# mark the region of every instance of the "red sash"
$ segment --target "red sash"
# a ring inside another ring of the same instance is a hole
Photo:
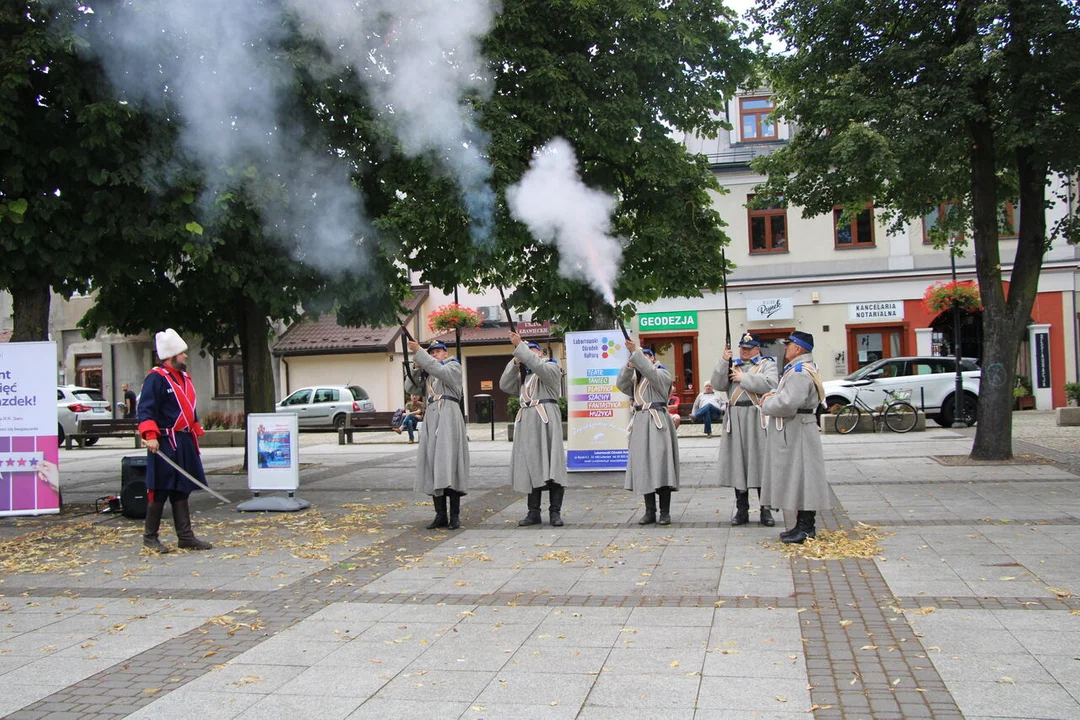
[[[168,382],[179,405],[181,412],[173,426],[164,430],[175,450],[176,446],[175,432],[189,431],[192,436],[196,451],[199,452],[195,418],[196,392],[193,384],[185,373],[181,373],[181,379],[184,383],[182,387],[167,369],[159,366],[151,370],[161,376]]]

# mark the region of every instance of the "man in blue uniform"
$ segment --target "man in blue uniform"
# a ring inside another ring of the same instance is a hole
[[[144,546],[158,553],[169,552],[168,548],[159,541],[158,533],[166,499],[170,501],[179,548],[201,550],[210,549],[212,545],[197,538],[193,533],[189,505],[189,494],[198,487],[157,456],[162,453],[204,484],[206,480],[200,457],[197,438],[204,433],[196,412],[196,392],[190,377],[186,372],[187,345],[172,328],[155,335],[156,352],[162,364],[150,371],[144,382],[138,405],[139,432],[148,451],[146,482],[147,490],[147,513],[145,521],[143,541]]]

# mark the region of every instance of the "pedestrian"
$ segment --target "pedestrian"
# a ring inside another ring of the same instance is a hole
[[[417,394],[412,394],[409,401],[406,405],[399,425],[393,428],[396,433],[400,434],[403,430],[407,431],[410,445],[415,443],[414,435],[420,422],[422,422],[424,414],[424,403],[422,397]]]
[[[761,496],[763,504],[797,512],[797,522],[792,530],[780,533],[783,543],[801,543],[816,536],[816,511],[829,508],[829,496],[822,445],[815,413],[825,396],[818,368],[812,357],[814,342],[812,334],[795,330],[785,341],[785,366],[776,390],[763,396],[760,408],[768,424],[766,449]]]
[[[426,353],[421,351],[419,343],[411,339],[407,342],[409,351],[415,354],[415,366],[420,373],[406,380],[406,390],[413,394],[425,394],[427,398],[423,424],[420,430],[416,477],[414,485],[415,490],[432,496],[436,514],[427,529],[447,527],[454,529],[460,528],[460,497],[468,493],[469,453],[465,421],[459,402],[463,392],[463,375],[461,365],[456,358],[450,357],[446,345],[440,342],[430,343]]]
[[[706,437],[712,437],[712,423],[721,420],[723,416],[723,410],[720,397],[714,392],[714,387],[710,382],[706,382],[702,392],[697,395],[691,409],[691,416],[692,420],[703,424],[703,431]]]
[[[159,554],[170,551],[159,539],[159,530],[166,500],[170,502],[179,548],[202,550],[212,549],[212,545],[197,538],[193,533],[188,496],[198,487],[160,457],[165,455],[192,476],[205,484],[206,480],[197,439],[204,431],[199,423],[196,408],[197,399],[194,384],[186,371],[187,345],[171,327],[155,335],[155,346],[160,362],[145,378],[137,407],[138,431],[148,452],[145,482],[147,489],[147,512],[144,525],[143,545]]]
[[[667,403],[667,410],[676,429],[680,428],[681,420],[680,410],[681,404],[681,398],[675,386],[673,384]]]
[[[735,509],[731,526],[739,526],[749,523],[749,492],[751,488],[757,488],[759,499],[759,524],[770,528],[775,525],[769,505],[761,500],[761,491],[766,435],[758,407],[762,395],[775,389],[778,381],[777,365],[771,357],[761,355],[761,342],[759,337],[748,332],[741,337],[739,344],[739,358],[733,359],[732,349],[726,347],[712,374],[712,381],[716,388],[727,392],[729,400],[727,414],[723,424],[719,454],[719,473],[721,486],[734,488],[735,494]]]
[[[128,383],[123,383],[121,387],[124,400],[124,410],[123,417],[128,419],[136,417],[137,403],[137,398],[134,392],[131,391]]]
[[[562,418],[558,400],[562,395],[563,372],[554,359],[544,359],[541,345],[531,342],[525,343],[516,332],[510,332],[510,341],[514,347],[513,358],[507,363],[500,380],[500,389],[509,394],[519,394],[520,408],[515,419],[510,478],[514,490],[528,495],[526,517],[518,522],[519,527],[542,524],[541,509],[543,490],[549,492],[549,518],[551,526],[560,527],[564,525],[561,514],[567,475],[562,429]],[[523,381],[521,370],[523,365],[526,369]]]
[[[635,341],[629,339],[624,343],[631,353],[629,361],[620,371],[616,379],[618,389],[632,398],[633,410],[629,442],[629,453],[624,488],[644,495],[646,511],[638,524],[669,525],[671,493],[679,489],[679,463],[677,431],[666,406],[672,382],[671,373],[657,361],[651,348],[638,349]],[[657,496],[659,496],[659,520],[657,516]]]

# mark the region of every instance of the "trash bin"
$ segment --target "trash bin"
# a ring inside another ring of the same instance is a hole
[[[147,507],[146,489],[147,457],[144,455],[123,457],[121,463],[121,488],[120,497],[122,514],[129,518],[138,519],[145,518]]]
[[[483,423],[492,423],[494,406],[493,397],[489,394],[478,394],[474,396],[474,405],[475,413],[474,422]]]

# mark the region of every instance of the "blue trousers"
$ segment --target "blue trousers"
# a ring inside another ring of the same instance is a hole
[[[408,434],[410,441],[414,440],[414,432],[416,431],[419,420],[418,420],[417,416],[411,414],[407,414],[403,419],[400,426],[409,433]]]
[[[719,408],[711,404],[706,404],[693,415],[695,421],[703,423],[704,427],[704,432],[711,435],[712,429],[712,422],[722,420],[722,414]]]

